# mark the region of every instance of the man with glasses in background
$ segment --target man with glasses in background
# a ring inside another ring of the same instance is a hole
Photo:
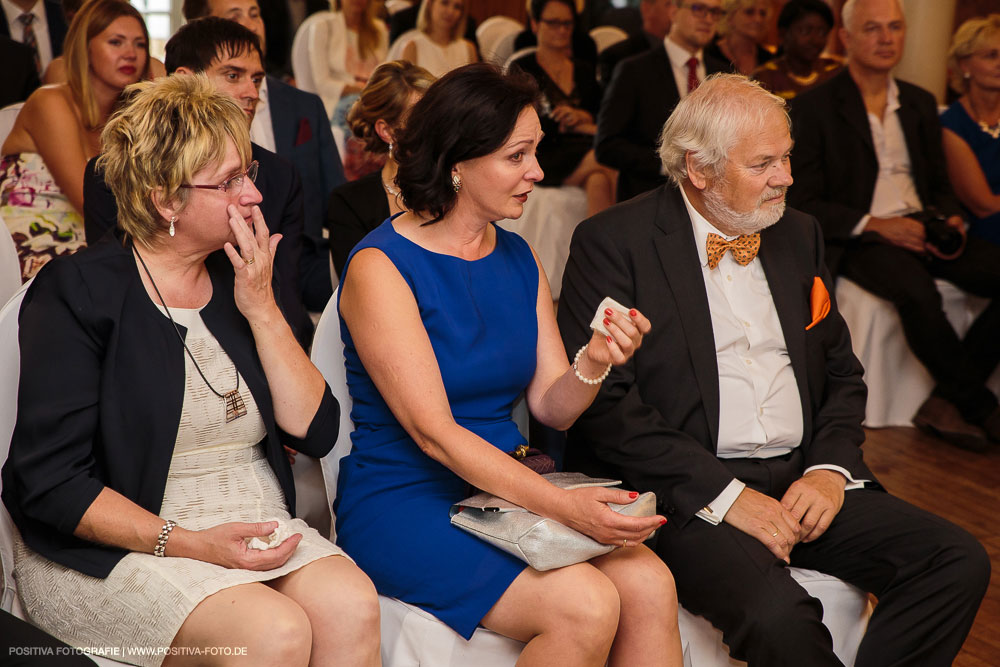
[[[703,50],[713,39],[719,19],[724,13],[721,0],[674,0],[670,18],[670,29],[661,46],[621,61],[615,69],[603,99],[598,117],[595,150],[598,161],[619,171],[617,198],[620,202],[652,189],[666,182],[656,150],[656,146],[661,129],[678,101],[694,89],[711,73],[730,71],[730,64],[704,55]]]

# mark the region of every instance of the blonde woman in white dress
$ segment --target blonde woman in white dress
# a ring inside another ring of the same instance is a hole
[[[416,31],[402,50],[402,58],[424,68],[437,78],[449,71],[467,64],[478,61],[476,49],[470,41],[461,37],[465,34],[468,14],[468,0],[423,0],[419,9]]]
[[[131,104],[110,120],[102,136],[105,151],[100,165],[119,205],[119,234],[71,255],[54,259],[39,272],[24,298],[20,316],[21,372],[17,419],[3,476],[3,500],[20,530],[13,563],[21,601],[31,622],[70,645],[103,650],[110,658],[138,665],[379,665],[378,599],[370,581],[337,546],[290,514],[295,502],[292,475],[282,444],[317,457],[326,454],[336,441],[340,410],[323,379],[299,346],[274,300],[271,263],[281,235],[270,236],[261,214],[245,114],[236,103],[199,76],[173,76],[134,86]]]

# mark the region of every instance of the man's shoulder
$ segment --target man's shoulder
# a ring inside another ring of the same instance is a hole
[[[267,76],[268,91],[272,104],[276,102],[281,105],[285,105],[299,112],[312,107],[314,111],[316,107],[322,110],[323,106],[321,98],[315,94],[292,86],[275,77]]]
[[[667,183],[611,207],[581,222],[577,227],[574,238],[578,237],[582,241],[599,239],[601,243],[609,243],[622,247],[634,244],[646,244],[650,234],[656,225],[661,212],[661,208],[674,197],[681,197],[672,184]]]
[[[665,47],[660,45],[632,55],[621,60],[618,66],[622,71],[623,75],[625,72],[634,73],[643,73],[643,70],[657,64],[668,63]]]
[[[931,108],[936,110],[937,106],[937,101],[933,94],[919,86],[899,79],[895,79],[899,92],[900,102],[908,102],[915,105]]]

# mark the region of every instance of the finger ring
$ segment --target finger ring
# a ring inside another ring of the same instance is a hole
[[[773,534],[772,532],[772,537],[776,537],[778,536],[778,532],[774,532]]]
[[[623,539],[623,547],[627,547],[627,539]]]
[[[255,261],[255,257],[251,256],[252,257],[248,259],[244,259],[244,261],[247,266],[252,265]]]

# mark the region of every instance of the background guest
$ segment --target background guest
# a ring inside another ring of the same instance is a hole
[[[970,234],[1000,244],[1000,14],[993,14],[986,18],[968,20],[955,33],[949,55],[949,65],[952,87],[963,95],[942,114],[943,143],[950,179],[971,223]]]
[[[260,82],[259,96],[250,130],[252,143],[275,153],[294,164],[301,182],[304,219],[299,267],[299,280],[302,302],[309,311],[321,312],[332,293],[328,256],[327,241],[322,234],[330,192],[345,181],[341,158],[334,140],[322,100],[316,95],[286,84],[280,78],[269,75]],[[267,56],[266,26],[257,0],[186,0],[182,8],[188,21],[208,15],[233,20],[253,32],[259,39],[262,52]]]
[[[544,137],[539,147],[539,163],[545,175],[539,185],[571,185],[583,187],[587,195],[588,215],[592,215],[614,204],[617,174],[614,170],[598,163],[593,150],[593,137],[597,129],[595,121],[601,98],[593,67],[585,61],[571,57],[570,38],[576,18],[573,0],[530,0],[531,26],[537,37],[537,50],[518,59],[512,63],[534,77],[541,91],[541,120]]]
[[[4,156],[0,169],[0,213],[14,238],[21,261],[22,276],[26,281],[54,256],[75,251],[85,243],[82,217],[84,173],[87,161],[100,152],[100,133],[126,86],[148,75],[148,34],[141,16],[131,5],[121,0],[92,0],[75,16],[66,39],[67,83],[40,88],[28,98],[0,151]]]
[[[628,38],[604,49],[598,56],[598,69],[599,79],[604,86],[610,82],[615,66],[623,59],[662,45],[664,39],[669,32],[672,0],[640,0],[638,7],[642,22],[642,29],[640,33],[630,34]]]
[[[36,73],[41,76],[53,58],[61,54],[68,29],[68,20],[64,15],[60,3],[55,0],[0,0],[0,33],[26,45],[34,51]]]
[[[408,7],[398,10],[391,14],[388,19],[389,39],[390,43],[394,42],[398,37],[409,30],[416,28],[421,3],[418,2]],[[476,23],[472,17],[467,17],[464,38],[474,43],[476,42],[476,37],[475,33]]]
[[[387,62],[376,69],[348,116],[354,136],[364,142],[366,152],[387,156],[382,169],[340,186],[333,191],[328,208],[327,227],[329,231],[330,251],[336,274],[341,276],[349,254],[360,241],[389,217],[404,210],[395,180],[397,165],[392,155],[392,149],[396,136],[402,128],[409,110],[435,79],[429,72],[405,60]]]
[[[422,0],[417,23],[418,32],[403,49],[402,58],[422,67],[436,77],[440,76],[451,70],[478,60],[476,48],[472,42],[462,37],[465,32],[468,15],[468,0]]]
[[[725,14],[720,22],[718,30],[720,36],[715,42],[706,48],[706,53],[716,58],[728,61],[736,72],[748,75],[762,63],[774,57],[772,53],[762,45],[769,32],[769,22],[772,4],[770,0],[724,0],[723,7]]]
[[[830,32],[834,25],[834,16],[828,5],[821,0],[790,0],[782,9],[778,17],[778,30],[782,45],[782,55],[766,62],[755,70],[752,75],[768,90],[785,99],[792,99],[799,93],[826,81],[838,72],[842,66],[840,62],[822,56]]]
[[[0,62],[4,62],[4,67],[0,68],[0,107],[26,100],[40,85],[39,76],[34,64],[34,52],[28,47],[4,35],[0,35]]]
[[[24,299],[20,315],[21,361],[32,372],[20,374],[18,412],[9,457],[3,469],[3,500],[19,528],[14,566],[23,605],[35,624],[73,646],[192,647],[246,646],[249,655],[265,664],[306,665],[314,652],[338,664],[377,665],[379,640],[377,598],[369,580],[335,545],[289,513],[295,498],[291,471],[281,444],[321,457],[338,437],[339,409],[317,368],[312,366],[277,306],[271,286],[273,253],[281,237],[271,237],[261,214],[245,114],[233,100],[217,92],[204,77],[173,76],[138,87],[128,106],[107,124],[101,166],[119,204],[120,237],[55,262],[39,275]],[[131,655],[139,665],[159,665],[165,654]],[[55,348],[74,362],[67,365],[51,355]],[[222,655],[203,664],[224,664],[231,659]]]

